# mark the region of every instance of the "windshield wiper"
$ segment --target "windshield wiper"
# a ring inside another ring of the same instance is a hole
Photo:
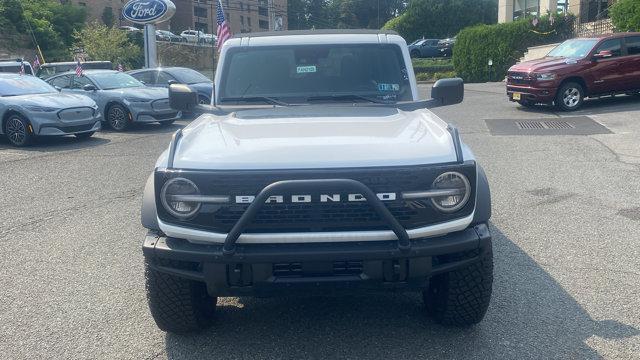
[[[274,105],[285,106],[291,106],[287,103],[274,98],[263,96],[244,96],[240,97],[235,97],[221,98],[220,103],[229,101],[234,102],[258,102],[263,101]]]
[[[363,95],[353,94],[339,94],[337,95],[325,95],[308,97],[305,101],[314,101],[333,100],[338,101],[345,100],[343,101],[356,100],[362,100],[373,103],[382,104],[386,104],[393,103],[393,101],[385,101]]]

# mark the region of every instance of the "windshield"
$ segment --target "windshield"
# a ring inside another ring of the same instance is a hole
[[[90,77],[100,88],[104,90],[124,88],[140,87],[144,86],[143,84],[131,76],[127,74],[119,72],[101,72],[99,73],[95,73],[90,75]]]
[[[57,93],[57,90],[42,80],[32,76],[17,76],[13,78],[0,77],[0,97],[11,96],[50,93]]]
[[[564,42],[552,50],[547,56],[554,57],[581,58],[586,57],[593,48],[598,41],[599,40],[593,39],[572,39]]]
[[[190,69],[178,69],[180,70],[175,70],[170,73],[180,82],[186,84],[193,84],[200,83],[211,82],[211,80],[202,74],[194,70]]]
[[[222,73],[220,96],[220,103],[235,101],[242,99],[267,97],[289,103],[315,101],[368,101],[412,101],[412,94],[402,52],[399,46],[390,44],[328,44],[326,45],[306,45],[233,48],[228,52]]]

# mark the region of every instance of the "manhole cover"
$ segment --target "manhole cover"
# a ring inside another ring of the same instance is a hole
[[[485,121],[492,135],[583,135],[606,134],[612,133],[607,128],[598,123],[586,116],[580,116],[576,117],[569,117],[558,119],[487,119]]]

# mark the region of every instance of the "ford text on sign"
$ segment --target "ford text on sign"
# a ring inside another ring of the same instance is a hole
[[[132,22],[141,24],[152,23],[158,23],[167,20],[172,17],[175,12],[175,5],[169,0],[132,0],[125,5],[122,11],[124,18]]]

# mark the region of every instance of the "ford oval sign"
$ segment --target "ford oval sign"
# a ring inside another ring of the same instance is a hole
[[[171,0],[130,0],[124,7],[122,11],[124,18],[134,23],[142,24],[155,23],[159,23],[167,20],[171,18],[175,12],[175,6]]]

